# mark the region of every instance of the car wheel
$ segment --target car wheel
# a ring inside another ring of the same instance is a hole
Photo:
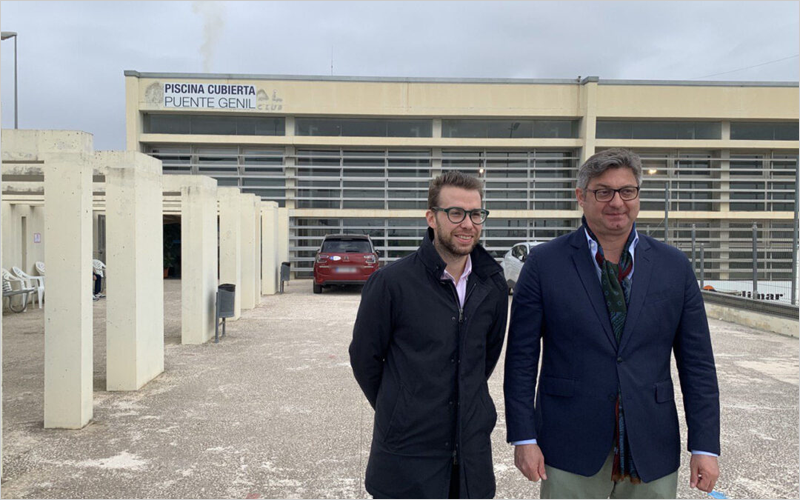
[[[318,294],[322,293],[322,285],[321,285],[314,283],[313,286],[313,293]]]

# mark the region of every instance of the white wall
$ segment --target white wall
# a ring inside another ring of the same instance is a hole
[[[2,267],[10,271],[12,266],[17,266],[23,269],[28,274],[37,275],[34,265],[36,261],[44,261],[44,247],[45,243],[44,224],[44,206],[12,205],[4,201],[2,208]],[[26,234],[22,234],[23,216],[25,218]],[[34,242],[34,238],[35,234],[39,235],[39,243]],[[23,257],[23,245],[27,249]]]

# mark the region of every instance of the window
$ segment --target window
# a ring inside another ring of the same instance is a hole
[[[773,140],[794,141],[798,141],[798,122],[731,122],[731,140]]]
[[[442,155],[442,171],[458,170],[485,180],[485,192],[486,208],[490,210],[523,210],[527,209],[568,210],[574,209],[576,205],[574,198],[575,180],[578,159],[573,152],[540,150],[526,151],[475,151],[443,150]]]
[[[213,173],[228,173],[232,175],[238,175],[238,152],[237,148],[196,148],[198,168],[198,173],[206,175]]]
[[[522,245],[517,245],[513,247],[512,251],[512,255],[519,260],[523,261],[527,255],[528,251],[527,244],[520,244]]]
[[[295,123],[297,136],[339,136],[362,137],[432,137],[432,120],[379,119],[313,118],[296,118]]]
[[[331,239],[324,242],[321,251],[325,253],[370,253],[373,251],[368,240],[347,240]]]
[[[151,156],[162,161],[162,171],[166,174],[178,174],[182,173],[187,174],[191,174],[191,153],[189,147],[153,147],[150,152]]]
[[[285,118],[279,117],[226,116],[218,115],[191,115],[169,114],[144,114],[144,133],[167,134],[196,134],[219,135],[281,136],[285,135]]]
[[[395,150],[299,150],[297,160],[297,186],[302,187],[331,187],[330,197],[337,200],[320,200],[312,199],[313,192],[298,191],[298,208],[425,209],[430,178],[431,155],[429,151]]]
[[[697,140],[704,139],[721,139],[721,122],[686,122],[664,121],[632,121],[598,120],[596,135],[598,139],[653,139],[676,140],[693,139]]]
[[[442,136],[456,138],[576,138],[578,134],[578,120],[483,120],[461,119],[444,119],[442,123]]]

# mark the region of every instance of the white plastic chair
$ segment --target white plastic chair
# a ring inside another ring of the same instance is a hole
[[[13,312],[21,312],[25,310],[35,290],[25,286],[26,284],[25,280],[13,275],[7,270],[4,268],[0,268],[2,276],[4,292],[4,298],[9,297],[9,307]],[[18,311],[13,308],[13,298],[12,294],[23,294],[22,301],[22,309]],[[15,291],[13,284],[16,283],[16,289]]]
[[[29,275],[16,266],[12,266],[12,272],[26,284],[25,288],[34,288],[38,297],[39,308],[42,309],[42,303],[45,291],[44,284],[44,278],[37,276],[33,276]]]
[[[45,266],[43,262],[39,261],[38,260],[35,264],[35,268],[39,275],[43,277],[45,276]]]

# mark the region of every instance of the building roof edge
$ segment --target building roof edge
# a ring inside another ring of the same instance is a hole
[[[256,74],[142,72],[134,70],[124,70],[125,77],[147,78],[222,80],[265,80],[343,82],[404,83],[432,83],[451,84],[455,83],[474,84],[504,84],[579,85],[590,83],[597,83],[601,85],[679,86],[713,86],[736,87],[798,87],[800,82],[778,81],[757,82],[751,81],[702,81],[680,80],[649,80],[601,79],[597,76],[579,77],[572,79],[537,79],[515,78],[445,78],[423,77],[374,77],[307,75],[278,75]]]

